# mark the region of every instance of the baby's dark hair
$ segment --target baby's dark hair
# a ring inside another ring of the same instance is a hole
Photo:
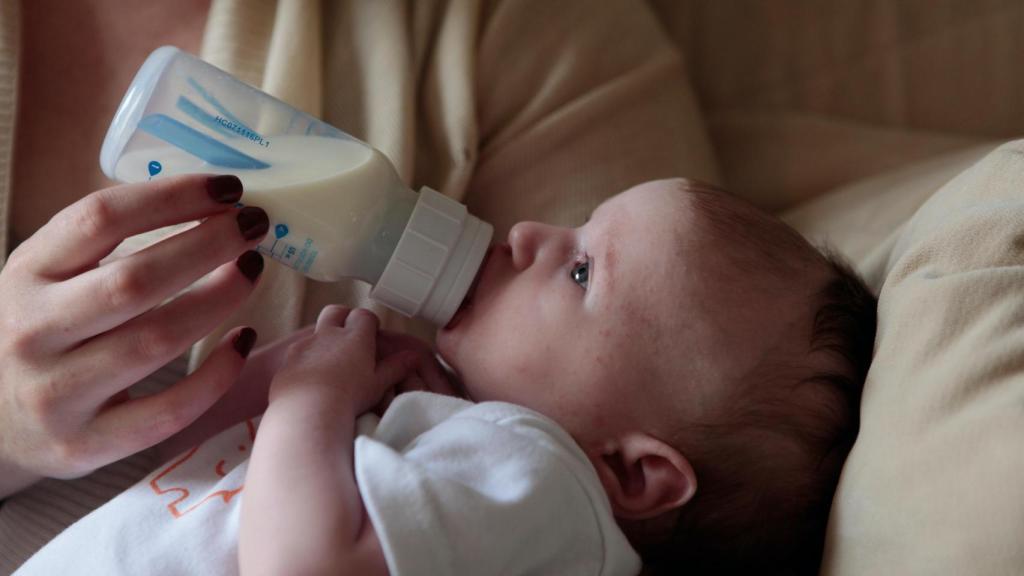
[[[828,517],[841,470],[858,432],[861,392],[872,356],[876,327],[877,299],[849,265],[829,249],[818,251],[793,229],[747,203],[711,187],[683,180],[684,189],[692,193],[692,207],[703,212],[703,220],[718,234],[727,234],[743,248],[721,256],[736,259],[737,268],[755,278],[758,272],[796,280],[799,262],[825,272],[807,311],[809,342],[783,345],[734,386],[726,408],[703,422],[687,423],[676,445],[695,468],[698,490],[681,510],[669,537],[639,546],[647,574],[818,574]]]

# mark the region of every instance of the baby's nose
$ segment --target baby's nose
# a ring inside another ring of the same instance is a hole
[[[543,234],[544,225],[534,222],[519,222],[509,230],[508,243],[511,247],[513,263],[517,270],[527,269],[533,262]]]

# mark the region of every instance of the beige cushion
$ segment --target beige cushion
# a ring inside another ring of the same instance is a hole
[[[780,214],[781,218],[819,246],[828,245],[843,254],[865,278],[868,283],[877,293],[884,279],[893,243],[901,231],[904,224],[925,201],[950,180],[996,148],[995,143],[962,148],[954,152],[939,155],[886,172],[876,176],[855,181]]]
[[[649,0],[669,33],[683,51],[706,113],[740,109],[802,112],[826,117],[845,118],[879,126],[992,137],[1024,132],[1024,76],[1012,73],[1024,55],[1020,32],[1024,19],[1020,3],[1009,0],[925,0],[905,1],[851,0],[814,2],[780,1]]]
[[[1024,140],[1001,146],[945,184],[900,227],[901,213],[911,209],[915,199],[885,196],[885,187],[860,185],[865,202],[856,205],[857,186],[846,189],[849,211],[838,208],[832,213],[836,231],[848,227],[843,242],[859,251],[862,265],[873,257],[880,272],[879,323],[875,357],[863,392],[861,433],[845,466],[831,515],[822,574],[832,576],[890,574],[971,575],[1018,574],[1024,569],[1024,332],[1021,328],[1024,299]],[[919,166],[916,180],[889,179],[906,192],[917,182],[917,198],[928,197],[928,187],[958,165],[933,164],[930,171]],[[874,238],[886,236],[871,228],[899,228],[884,242],[874,244],[852,232],[859,224]],[[786,215],[811,235],[811,213]],[[843,206],[841,195],[819,201]],[[894,207],[891,216],[877,208],[884,205]],[[819,215],[827,218],[827,210],[818,204]],[[960,156],[961,164],[978,150]]]
[[[768,208],[780,209],[847,182],[954,148],[959,140],[1008,139],[1024,132],[1024,76],[1014,73],[1024,54],[1021,32],[1024,16],[1020,3],[1008,0],[928,0],[902,1],[854,0],[806,2],[675,0],[649,0],[670,36],[686,55],[688,71],[701,103],[727,188]]]

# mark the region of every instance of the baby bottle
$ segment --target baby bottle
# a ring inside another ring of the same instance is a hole
[[[312,279],[329,282],[355,277],[373,285],[370,297],[406,315],[420,317],[444,326],[456,312],[477,272],[492,237],[493,227],[468,213],[465,206],[425,186],[417,193],[405,186],[386,157],[371,146],[242,82],[223,71],[171,46],[156,49],[141,66],[116,112],[101,149],[100,164],[108,178],[130,183],[185,173],[229,173],[241,178],[245,192],[244,202],[262,207],[270,217],[270,229],[258,251]]]

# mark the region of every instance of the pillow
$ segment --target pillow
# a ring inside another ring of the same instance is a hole
[[[877,293],[882,283],[892,243],[904,224],[929,197],[958,174],[977,162],[995,148],[997,144],[984,144],[937,155],[875,176],[858,180],[781,213],[780,218],[792,226],[817,245],[826,244],[842,253],[864,277],[869,286]]]
[[[890,574],[960,574],[987,575],[1019,573],[1024,566],[1024,448],[1024,193],[1024,140],[1002,145],[943,186],[886,243],[880,261],[879,319],[874,358],[863,393],[860,434],[845,466],[830,517],[822,573],[831,576]]]

